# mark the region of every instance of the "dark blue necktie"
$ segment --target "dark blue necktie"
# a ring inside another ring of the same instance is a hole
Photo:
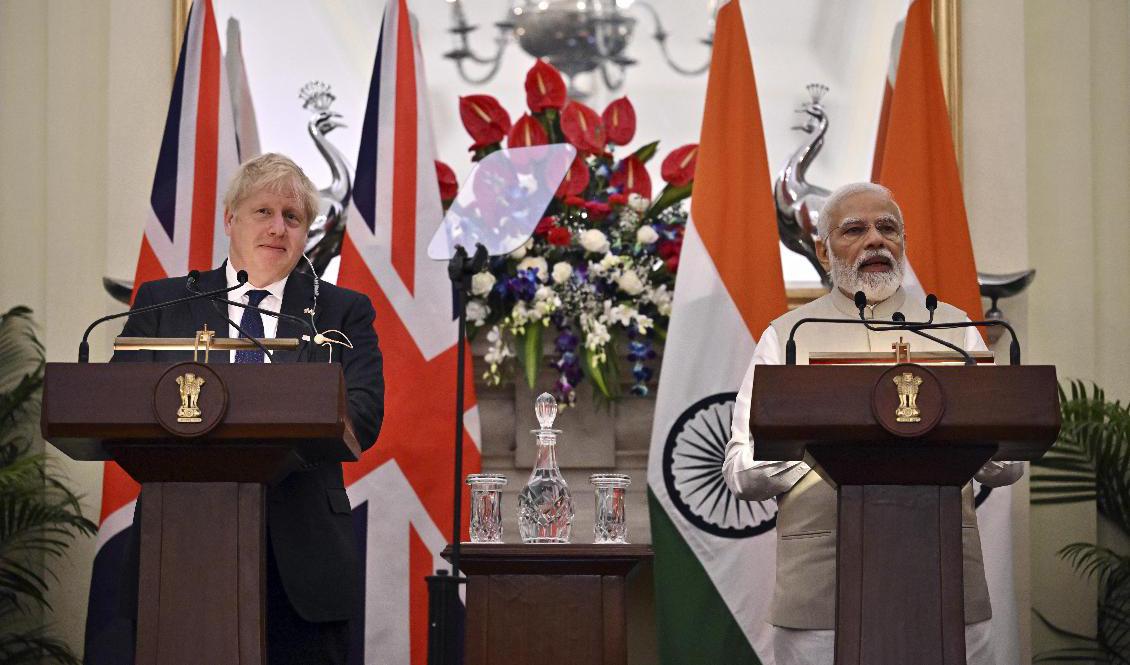
[[[261,313],[250,309],[245,309],[239,325],[245,333],[251,337],[260,339],[264,337],[264,325]],[[237,350],[235,363],[264,363],[264,353],[259,350]],[[248,304],[257,308],[263,300],[271,293],[266,290],[251,290],[247,292]]]

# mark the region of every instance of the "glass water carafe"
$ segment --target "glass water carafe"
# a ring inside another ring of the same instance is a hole
[[[561,473],[556,460],[556,444],[559,431],[551,428],[557,414],[557,403],[551,395],[544,393],[535,401],[535,411],[540,428],[531,432],[536,435],[537,454],[536,461],[526,486],[518,495],[518,516],[520,535],[524,543],[568,543],[574,516],[574,506],[567,484]]]

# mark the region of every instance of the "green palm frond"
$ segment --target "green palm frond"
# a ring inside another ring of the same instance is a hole
[[[63,557],[75,537],[96,534],[96,525],[82,515],[78,497],[56,477],[56,470],[45,455],[29,452],[36,436],[44,368],[44,350],[36,336],[29,309],[17,306],[0,316],[0,664],[76,663],[80,662],[64,642],[50,635],[38,619],[39,610],[51,610],[46,594],[55,577],[45,563]]]

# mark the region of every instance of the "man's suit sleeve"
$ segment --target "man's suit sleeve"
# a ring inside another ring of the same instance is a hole
[[[119,336],[128,337],[158,337],[161,311],[157,310],[140,314],[131,313]],[[149,362],[153,360],[153,351],[116,351],[109,362]],[[153,294],[153,282],[146,282],[139,287],[131,309],[136,309],[155,304],[157,300]]]
[[[363,450],[372,446],[376,440],[383,422],[384,398],[383,363],[376,332],[374,328],[375,312],[368,298],[359,294],[352,301],[345,316],[343,330],[353,344],[353,349],[344,348],[342,360],[349,404],[348,409],[356,437]]]

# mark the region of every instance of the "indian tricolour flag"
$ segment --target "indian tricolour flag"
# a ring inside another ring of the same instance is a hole
[[[683,245],[656,406],[648,469],[649,503],[655,559],[657,628],[662,663],[742,665],[767,661],[768,628],[765,619],[774,580],[776,503],[738,501],[724,484],[721,471],[736,393],[754,350],[756,339],[787,308],[770,178],[753,68],[739,2],[732,0],[719,9],[702,126],[690,220]]]

